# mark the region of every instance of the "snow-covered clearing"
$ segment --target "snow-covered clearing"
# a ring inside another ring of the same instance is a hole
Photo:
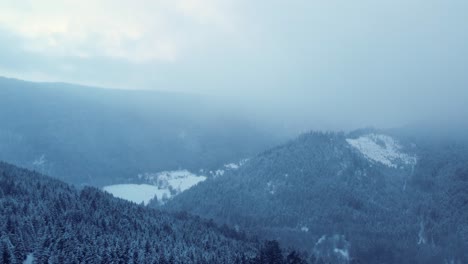
[[[160,189],[156,186],[147,184],[118,184],[116,185],[112,185],[104,187],[103,190],[110,193],[116,197],[120,198],[140,204],[143,202],[146,206],[150,200],[156,196],[160,200],[165,196],[169,198],[170,194],[169,190],[165,189]]]
[[[376,134],[368,134],[360,137],[356,139],[346,139],[347,142],[353,147],[359,151],[369,160],[380,163],[389,167],[396,168],[400,165],[415,165],[417,160],[416,156],[415,156],[402,152],[402,147],[396,140],[391,137],[386,135]]]
[[[177,195],[189,189],[199,183],[207,179],[207,177],[193,174],[187,170],[179,170],[175,171],[165,171],[157,173],[147,173],[138,175],[138,178],[145,181],[145,184],[121,184],[106,186],[103,189],[117,197],[137,203],[144,203],[146,206],[152,198],[156,197],[159,203],[162,204]]]

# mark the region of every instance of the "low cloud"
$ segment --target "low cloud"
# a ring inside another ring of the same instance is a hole
[[[154,61],[173,62],[184,56],[184,52],[190,52],[190,46],[201,39],[195,37],[210,34],[227,34],[233,31],[234,22],[229,20],[231,16],[224,13],[222,2],[205,0],[139,1],[120,0],[116,1],[68,0],[46,0],[44,1],[13,1],[0,3],[0,27],[22,39],[21,48],[27,52],[49,56],[86,58],[95,57],[107,57],[127,60],[133,63],[141,63]]]
[[[370,126],[396,126],[420,120],[468,120],[466,101],[468,97],[468,38],[468,1],[446,0],[343,1],[339,0],[326,1],[238,0],[161,0],[157,1],[103,0],[19,0],[0,2],[0,75],[36,81],[59,81],[128,89],[150,89],[203,94],[235,104],[249,113],[285,123],[291,120],[304,127],[335,128]]]

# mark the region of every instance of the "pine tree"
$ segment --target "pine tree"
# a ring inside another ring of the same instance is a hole
[[[26,250],[23,241],[19,238],[18,238],[15,244],[14,253],[15,258],[21,262],[25,260],[26,258]]]
[[[276,240],[271,240],[273,241],[267,241],[262,249],[262,250],[260,254],[260,259],[261,263],[270,264],[282,264],[283,262],[283,258],[281,250],[279,244]]]
[[[11,253],[10,249],[6,241],[4,239],[2,242],[2,261],[3,264],[9,264],[13,263],[13,257]]]
[[[286,264],[305,264],[306,262],[307,261],[303,260],[297,252],[293,250],[293,251],[290,252],[286,258]]]

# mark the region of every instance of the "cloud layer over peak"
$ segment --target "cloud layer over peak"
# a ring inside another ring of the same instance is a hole
[[[261,0],[257,1],[237,0],[100,0],[19,0],[0,2],[0,75],[40,81],[61,81],[130,89],[152,89],[190,92],[228,98],[258,114],[263,112],[278,118],[297,117],[310,123],[326,123],[332,126],[398,125],[417,120],[435,118],[444,119],[468,115],[466,104],[468,80],[466,72],[468,65],[468,1],[436,0],[349,1]]]

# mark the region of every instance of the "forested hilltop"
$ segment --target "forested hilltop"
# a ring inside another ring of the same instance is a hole
[[[246,237],[243,233],[196,218],[183,213],[175,214],[166,213],[114,198],[110,195],[94,188],[85,188],[80,191],[62,182],[37,173],[0,162],[0,262],[5,264],[22,262],[27,259],[37,263],[212,263],[305,263],[298,253],[292,252],[282,252],[275,241],[262,243]]]
[[[288,143],[269,150],[251,159],[238,169],[198,185],[169,201],[164,207],[173,210],[183,210],[227,224],[250,230],[265,238],[276,238],[284,245],[300,247],[332,263],[349,263],[352,259],[367,263],[406,263],[410,264],[447,263],[468,263],[468,145],[466,141],[454,137],[432,136],[405,131],[386,132],[369,129],[348,133],[331,133],[313,132],[307,133]]]

